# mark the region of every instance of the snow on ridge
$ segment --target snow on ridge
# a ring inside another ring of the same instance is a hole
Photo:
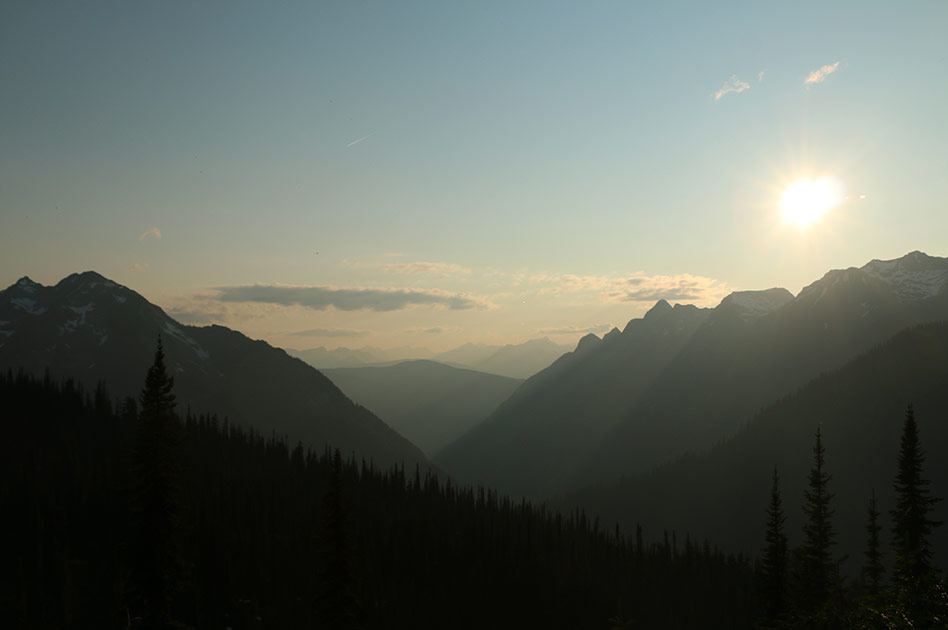
[[[732,304],[741,310],[740,317],[745,321],[756,319],[774,311],[793,299],[792,295],[788,291],[776,289],[759,291],[743,291],[735,292],[726,297],[722,304]]]
[[[190,346],[199,358],[205,359],[209,357],[209,353],[202,348],[195,340],[185,334],[181,329],[170,322],[166,322],[164,329],[168,334],[189,346]]]
[[[33,315],[39,315],[47,311],[47,307],[38,307],[35,299],[23,297],[18,297],[10,300],[13,305],[19,309]]]
[[[948,267],[929,266],[928,268],[914,268],[903,263],[902,259],[887,261],[873,260],[861,269],[864,273],[890,286],[895,294],[906,299],[924,300],[940,294],[948,287]]]

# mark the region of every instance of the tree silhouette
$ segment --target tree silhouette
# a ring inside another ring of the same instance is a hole
[[[133,457],[133,476],[135,484],[133,502],[135,535],[132,561],[133,607],[140,613],[141,628],[152,629],[166,628],[172,625],[171,601],[176,580],[177,560],[174,543],[177,486],[175,452],[177,421],[174,413],[175,397],[172,393],[173,378],[168,375],[164,362],[163,346],[159,336],[153,364],[148,370],[144,387],[139,397],[140,410],[137,442]]]
[[[784,530],[785,517],[780,493],[778,470],[774,467],[765,541],[766,545],[761,563],[762,587],[766,616],[770,619],[777,619],[786,611],[786,585],[788,558],[787,539]]]
[[[880,536],[881,527],[878,522],[879,514],[874,490],[869,501],[867,513],[868,519],[866,530],[868,536],[865,554],[865,564],[862,571],[869,595],[876,596],[880,593],[881,576],[885,572],[882,563],[882,555],[880,547]]]
[[[808,488],[805,492],[805,503],[803,507],[806,519],[803,529],[804,543],[799,551],[800,571],[798,583],[800,600],[799,605],[803,612],[814,612],[827,603],[832,590],[838,581],[838,569],[830,550],[835,544],[836,535],[832,527],[831,518],[833,514],[830,503],[834,495],[829,492],[828,485],[832,477],[824,469],[824,449],[822,445],[821,432],[818,428],[813,449],[814,457],[814,464],[808,476]]]
[[[922,467],[925,457],[919,441],[919,435],[913,407],[910,403],[906,410],[898,462],[898,470],[894,485],[896,493],[896,504],[891,513],[893,521],[893,549],[895,557],[893,572],[893,580],[897,598],[911,619],[924,628],[925,618],[931,619],[931,597],[937,578],[931,563],[932,554],[929,539],[932,532],[940,523],[930,518],[930,513],[938,499],[931,496],[927,487],[930,482],[922,477]]]

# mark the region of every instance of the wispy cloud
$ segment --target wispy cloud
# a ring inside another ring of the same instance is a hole
[[[407,330],[408,333],[419,333],[432,335],[451,334],[456,333],[461,331],[461,328],[454,327],[434,326],[436,327],[422,328],[412,328]]]
[[[158,240],[162,238],[161,230],[157,227],[151,227],[143,232],[138,239],[141,241],[150,236]]]
[[[541,329],[537,332],[546,335],[559,335],[582,334],[594,333],[595,334],[600,334],[611,330],[612,326],[606,324],[602,324],[583,328],[571,326]]]
[[[642,274],[634,274],[626,278],[618,280],[603,294],[611,301],[624,302],[652,302],[662,299],[674,301],[693,303],[699,306],[714,306],[731,291],[726,284],[716,279],[688,274],[682,274],[673,276],[663,275],[650,276]]]
[[[372,133],[357,139],[353,141],[346,145],[347,148],[355,145],[365,140],[374,135],[374,133]]]
[[[338,337],[359,337],[368,335],[368,331],[345,329],[331,329],[315,328],[288,333],[289,336],[304,337],[321,337],[325,338]]]
[[[472,269],[454,263],[425,261],[405,262],[379,262],[375,260],[355,259],[347,259],[342,263],[351,268],[373,270],[402,275],[420,275],[425,274],[446,276],[470,274]],[[402,256],[400,254],[390,254],[383,256],[375,256],[370,258],[391,257]]]
[[[732,92],[736,93],[740,93],[751,88],[750,84],[738,79],[736,75],[732,75],[730,79],[726,81],[722,87],[714,93],[715,102],[717,101],[727,94]]]
[[[382,271],[392,273],[412,275],[427,274],[442,275],[446,276],[450,275],[471,274],[471,269],[456,264],[440,262],[422,262],[388,263],[383,263],[372,266]]]
[[[804,82],[806,85],[822,83],[826,78],[828,76],[833,73],[838,69],[840,62],[838,61],[832,64],[825,65],[818,69],[811,72],[807,77]]]
[[[148,271],[150,267],[148,263],[136,263],[122,270],[126,273],[133,274],[142,273]]]
[[[762,70],[758,72],[758,82],[761,82],[763,79],[765,75],[766,70]]]
[[[382,312],[399,310],[414,306],[433,306],[457,310],[486,308],[487,304],[468,295],[434,290],[358,288],[307,287],[276,285],[252,285],[216,288],[216,299],[222,302],[243,302],[273,304],[283,306],[300,306],[316,310],[325,310],[331,308],[344,311],[367,310]]]
[[[227,314],[224,309],[214,307],[205,303],[195,303],[185,306],[178,306],[167,309],[167,314],[174,319],[181,323],[191,325],[206,325],[214,323],[223,323],[227,318]]]
[[[635,272],[621,276],[583,276],[570,274],[558,275],[548,275],[538,274],[528,277],[530,282],[540,286],[536,293],[540,295],[553,295],[588,292],[597,292],[606,302],[651,302],[663,299],[693,303],[699,306],[714,306],[729,293],[730,289],[724,282],[711,278],[689,274],[669,275],[648,275],[642,272]]]

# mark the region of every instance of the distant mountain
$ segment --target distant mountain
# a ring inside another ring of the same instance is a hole
[[[181,325],[137,293],[94,272],[69,275],[54,286],[43,286],[25,277],[0,293],[0,369],[22,369],[39,374],[48,369],[52,377],[74,377],[92,386],[102,379],[114,394],[135,396],[141,390],[147,368],[152,362],[158,335],[162,336],[169,371],[174,375],[179,408],[220,414],[239,424],[251,426],[264,435],[275,433],[320,449],[327,445],[374,460],[378,465],[428,463],[421,451],[364,408],[352,403],[332,382],[315,369],[264,342],[251,340],[238,332],[219,326],[197,327]]]
[[[435,460],[461,481],[495,486],[513,494],[540,497],[556,492],[578,473],[577,468],[630,408],[635,399],[649,387],[706,318],[708,311],[687,306],[671,306],[663,299],[641,319],[631,320],[623,333],[615,329],[601,340],[592,333],[580,340],[575,351],[568,353],[528,380],[483,423],[438,454]]]
[[[569,346],[558,344],[546,337],[542,337],[519,344],[510,344],[500,347],[484,359],[470,364],[472,368],[482,371],[515,378],[527,378],[546,368],[562,355],[569,351]]]
[[[399,363],[394,366],[327,369],[323,371],[346,395],[375,413],[401,434],[417,445],[429,456],[459,437],[485,418],[517,388],[521,380],[465,369],[457,368],[427,360],[416,360]]]
[[[374,365],[389,364],[402,361],[426,358],[430,357],[433,353],[425,348],[405,347],[390,349],[383,349],[366,346],[358,349],[352,349],[344,347],[338,347],[332,350],[328,350],[324,347],[302,350],[286,348],[287,354],[300,359],[318,369],[331,368],[360,367]]]
[[[502,346],[468,343],[452,350],[435,355],[434,360],[456,366],[467,367],[484,372],[515,378],[527,378],[545,368],[569,350],[569,346],[558,344],[546,337],[517,344],[509,344]]]
[[[300,359],[317,369],[355,367],[365,366],[375,362],[371,354],[364,350],[356,350],[340,347],[328,351],[324,346],[312,349],[300,350],[285,348],[286,353],[293,357]]]
[[[913,402],[926,461],[922,469],[932,495],[946,499],[937,504],[934,517],[948,522],[948,468],[941,457],[948,449],[948,321],[909,328],[835,371],[825,374],[756,415],[736,436],[706,453],[689,455],[633,479],[599,485],[568,497],[558,507],[580,505],[607,524],[618,522],[628,528],[639,522],[654,539],[664,529],[690,534],[693,540],[707,537],[730,549],[755,554],[762,548],[772,469],[777,465],[791,545],[801,541],[803,495],[812,461],[812,445],[817,428],[821,429],[835,513],[833,523],[840,535],[839,555],[849,555],[847,570],[853,574],[861,567],[867,502],[873,490],[878,498],[884,532],[888,532],[889,511],[894,505],[893,487],[906,404]],[[942,568],[948,568],[948,527],[937,528],[936,559]]]
[[[581,340],[576,350],[526,382],[490,418],[438,455],[439,464],[462,481],[495,484],[503,490],[534,497],[551,495],[584,485],[643,472],[688,450],[701,450],[735,433],[758,410],[792,392],[823,372],[832,370],[903,329],[919,323],[948,320],[948,260],[914,252],[894,261],[872,261],[860,269],[833,270],[795,296],[783,289],[734,293],[712,310],[658,302],[642,319],[632,320],[621,333],[614,331],[601,340],[591,335]]]

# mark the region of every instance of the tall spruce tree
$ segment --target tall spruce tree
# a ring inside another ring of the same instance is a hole
[[[931,518],[930,513],[938,500],[930,495],[928,488],[930,482],[922,477],[922,467],[925,457],[919,442],[919,435],[913,407],[910,403],[906,410],[898,462],[898,470],[894,485],[896,493],[896,504],[891,513],[893,521],[893,546],[894,556],[893,579],[897,597],[911,619],[921,627],[926,627],[926,620],[931,618],[931,596],[937,577],[931,563],[932,554],[929,539],[933,529],[941,523]]]
[[[804,541],[800,554],[798,583],[800,608],[805,613],[815,612],[825,605],[838,582],[838,567],[832,556],[832,548],[836,542],[836,534],[833,529],[831,519],[833,511],[829,505],[834,496],[829,490],[828,485],[832,476],[825,471],[824,450],[822,443],[821,430],[817,430],[813,451],[814,455],[814,465],[808,476],[808,488],[805,492],[805,503],[803,507],[806,519],[803,529]]]
[[[874,490],[869,500],[867,513],[868,519],[866,528],[867,536],[867,544],[865,554],[865,563],[862,572],[869,595],[874,596],[879,595],[882,574],[885,572],[882,563],[882,554],[880,546],[880,535],[881,527],[878,521],[879,514]]]
[[[763,583],[762,588],[766,613],[769,619],[779,619],[786,611],[786,589],[788,558],[787,538],[784,531],[785,515],[783,511],[779,485],[779,476],[776,466],[774,467],[765,539],[766,545],[761,565],[762,579]]]
[[[149,629],[167,628],[172,626],[172,597],[176,582],[178,560],[174,544],[174,532],[176,523],[177,475],[175,456],[177,421],[174,413],[175,397],[172,393],[173,378],[168,375],[164,362],[163,346],[159,336],[153,364],[148,370],[144,387],[139,397],[140,408],[138,434],[134,457],[133,472],[135,484],[133,503],[135,522],[131,578],[133,586],[132,607],[140,618],[142,628]]]

